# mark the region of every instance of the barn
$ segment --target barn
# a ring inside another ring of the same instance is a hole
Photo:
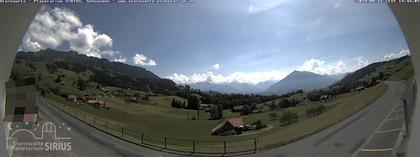
[[[244,127],[244,124],[242,118],[228,118],[230,119],[225,119],[219,122],[212,130],[212,135],[223,135],[236,134],[240,134],[242,131]]]

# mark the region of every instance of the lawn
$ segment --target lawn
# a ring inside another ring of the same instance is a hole
[[[169,97],[165,96],[159,97],[151,97],[150,101],[157,105],[129,104],[116,98],[106,98],[105,100],[110,108],[109,110],[99,110],[85,104],[75,104],[67,101],[63,98],[59,96],[49,94],[45,97],[55,103],[66,105],[73,110],[86,113],[93,116],[97,119],[101,119],[113,124],[128,128],[125,133],[134,137],[138,136],[140,132],[150,135],[164,136],[171,138],[195,140],[230,141],[232,145],[235,144],[239,145],[242,143],[236,141],[257,138],[259,139],[259,149],[264,149],[279,146],[304,137],[317,132],[346,118],[377,99],[387,90],[386,84],[379,84],[363,91],[339,95],[331,101],[322,103],[318,102],[311,102],[291,108],[274,111],[280,113],[287,110],[298,112],[300,117],[299,122],[288,126],[280,126],[278,120],[271,120],[268,115],[270,112],[254,114],[242,116],[246,125],[260,119],[265,123],[275,127],[267,131],[256,134],[237,136],[214,136],[210,135],[211,129],[217,124],[218,120],[207,120],[209,116],[207,112],[200,112],[200,120],[191,120],[191,117],[197,117],[197,112],[191,110],[172,108],[169,105],[171,100],[177,97]],[[305,116],[305,111],[309,106],[323,104],[327,109],[324,113],[318,116],[310,118]],[[228,110],[224,110],[224,117],[238,117],[240,113],[233,113]]]

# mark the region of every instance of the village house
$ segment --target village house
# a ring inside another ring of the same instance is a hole
[[[77,101],[77,96],[73,95],[68,95],[67,97],[67,101],[70,101],[76,103]]]
[[[240,106],[233,106],[232,111],[233,112],[241,112],[244,107],[243,105],[238,105]]]
[[[328,101],[331,97],[330,95],[321,95],[319,101],[320,99],[320,102]]]
[[[356,91],[360,91],[366,89],[366,87],[364,86],[359,86],[361,87],[357,87],[356,90]]]
[[[244,129],[244,124],[242,118],[238,117],[240,118],[233,118],[225,119],[221,121],[212,129],[211,134],[214,135],[225,135],[238,134],[242,133],[243,127]]]
[[[200,104],[199,107],[200,110],[207,112],[209,112],[212,105],[213,104]]]
[[[98,109],[103,108],[105,108],[105,104],[106,105],[104,101],[96,100],[90,99],[92,100],[88,100],[87,103],[87,104],[92,106]]]

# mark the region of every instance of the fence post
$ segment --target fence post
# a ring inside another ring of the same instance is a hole
[[[144,142],[144,133],[142,133],[141,138],[141,144],[145,143]]]
[[[123,137],[124,133],[124,129],[125,128],[121,127],[121,137]]]
[[[195,141],[193,139],[192,143],[193,141],[193,151],[191,152],[195,153]]]
[[[95,124],[96,126],[96,118],[93,118],[93,126],[96,127]]]
[[[226,141],[222,142],[224,143],[224,154],[226,154]]]
[[[409,126],[410,120],[409,122],[408,107],[407,100],[403,98],[401,99],[403,102],[404,116],[405,124],[406,136],[409,136]]]
[[[164,137],[164,149],[168,148],[167,147],[167,139],[168,138]]]
[[[257,148],[257,138],[254,138],[254,152],[256,152]]]
[[[105,131],[107,131],[108,127],[108,123],[109,122],[105,121]]]

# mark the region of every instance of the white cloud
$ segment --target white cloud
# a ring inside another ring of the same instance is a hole
[[[134,64],[139,65],[151,66],[155,66],[157,65],[155,61],[147,57],[142,54],[137,54],[137,52],[133,58],[133,60]]]
[[[235,81],[242,83],[250,83],[257,84],[257,83],[266,81],[271,80],[280,80],[284,78],[289,72],[275,71],[271,71],[267,72],[250,72],[246,73],[242,72],[236,72],[232,74],[225,76],[224,76],[220,74],[215,74],[211,72],[203,73],[195,73],[191,75],[187,76],[187,75],[177,73],[173,73],[172,75],[165,77],[169,79],[170,79],[179,84],[188,84],[202,82],[221,83],[227,83]]]
[[[289,1],[287,0],[257,0],[259,1],[254,1],[250,2],[247,12],[251,14],[257,13],[272,9],[285,3]]]
[[[126,63],[127,59],[121,56],[117,59],[116,57],[113,61],[116,62]]]
[[[215,64],[212,66],[213,70],[219,70],[220,68],[220,64]]]
[[[74,12],[69,9],[63,8],[56,8],[52,9],[44,6],[39,13],[35,17],[23,39],[20,49],[26,51],[37,51],[48,48],[57,48],[65,42],[68,42],[70,50],[78,52],[78,53],[100,58],[104,55],[112,56],[117,52],[112,49],[113,42],[112,38],[105,34],[102,34],[94,30],[93,26],[89,24],[87,25],[83,25],[80,19]]]
[[[350,61],[350,65],[345,63],[341,60],[331,63],[326,63],[325,61],[317,59],[311,58],[312,59],[306,61],[300,66],[299,66],[297,70],[313,72],[319,74],[325,74],[329,75],[336,74],[340,74],[350,72],[352,72],[368,65],[369,64],[368,60],[363,57],[358,57],[354,59],[356,60]]]
[[[397,58],[404,57],[402,56],[410,55],[410,51],[406,49],[401,50],[399,53],[391,53],[384,56],[384,59],[387,60],[391,60]]]

